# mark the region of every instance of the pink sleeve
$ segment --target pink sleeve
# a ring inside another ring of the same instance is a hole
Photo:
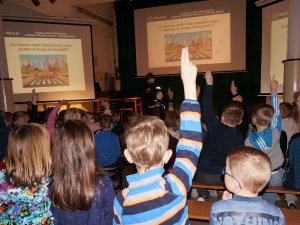
[[[53,144],[54,141],[55,135],[55,123],[56,117],[62,105],[61,103],[58,103],[52,110],[48,117],[47,123],[47,127],[49,131],[50,135],[50,138]]]

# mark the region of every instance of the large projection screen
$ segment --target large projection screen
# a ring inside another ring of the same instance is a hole
[[[284,65],[282,61],[287,59],[287,51],[288,29],[288,1],[283,1],[264,7],[262,10],[262,47],[261,70],[261,94],[265,94],[270,93],[269,82],[271,77],[274,75],[279,84],[278,92],[283,94],[284,69]]]
[[[150,71],[156,74],[163,75],[176,74],[180,73],[180,57],[181,47],[189,46],[190,57],[198,67],[198,71],[202,72],[208,70],[221,72],[246,70],[245,58],[246,6],[246,0],[212,0],[210,1],[203,1],[140,9],[134,10],[137,71],[137,76],[143,76]]]
[[[56,101],[60,99],[74,100],[95,99],[94,88],[94,80],[92,56],[91,26],[87,24],[76,24],[37,22],[33,21],[3,20],[5,39],[5,45],[7,58],[9,77],[13,79],[13,88],[14,98],[16,102],[25,102],[31,99],[31,93],[33,88],[39,95],[39,101]]]

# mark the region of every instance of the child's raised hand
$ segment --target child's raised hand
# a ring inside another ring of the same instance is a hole
[[[207,71],[204,76],[206,81],[206,84],[209,85],[213,85],[213,77],[210,71]]]
[[[186,47],[182,49],[181,60],[181,78],[183,82],[185,99],[196,100],[197,100],[196,91],[196,83],[197,71],[197,67],[190,61],[189,56],[188,48]]]
[[[38,95],[35,91],[35,89],[32,89],[32,104],[35,105],[37,104],[38,96]]]
[[[102,100],[101,103],[105,110],[107,110],[111,107],[109,107],[109,103],[106,101]]]
[[[184,84],[191,83],[195,84],[197,73],[197,67],[191,62],[189,58],[189,54],[188,47],[186,47],[182,49],[181,60],[181,78]]]
[[[169,98],[169,100],[173,100],[173,96],[174,94],[173,90],[170,88],[168,88],[168,90],[167,94]]]
[[[274,74],[271,80],[270,78],[270,87],[271,93],[277,93],[278,86],[278,82],[275,78],[275,76]]]
[[[230,90],[232,94],[232,95],[236,95],[237,93],[237,85],[236,87],[235,82],[233,79],[231,82]]]

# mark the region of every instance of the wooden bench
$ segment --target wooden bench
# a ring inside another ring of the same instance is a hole
[[[210,214],[210,210],[212,205],[212,202],[208,201],[204,202],[199,202],[195,200],[188,200],[188,209],[189,219],[193,219],[200,220],[209,221]],[[282,213],[285,217],[286,223],[286,225],[299,225],[300,223],[300,215],[299,217],[300,210],[295,209],[281,208]]]
[[[267,187],[262,191],[265,192],[275,193],[282,194],[291,194],[300,195],[300,190],[293,190],[287,189],[281,186],[277,186],[279,187]],[[226,189],[224,185],[209,185],[203,184],[197,181],[193,181],[192,188],[212,189],[215,190],[224,190]]]

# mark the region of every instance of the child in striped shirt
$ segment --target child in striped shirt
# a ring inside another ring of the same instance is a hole
[[[180,137],[176,152],[176,159],[173,168],[168,175],[163,176],[164,171],[163,166],[170,158],[172,154],[172,150],[168,150],[168,145],[169,141],[167,128],[161,120],[156,117],[146,116],[138,120],[125,134],[127,148],[124,152],[125,156],[129,162],[136,165],[138,173],[136,174],[127,176],[128,187],[117,194],[114,203],[114,224],[189,224],[188,217],[187,194],[191,186],[193,178],[202,146],[202,130],[200,120],[200,108],[196,98],[196,84],[197,68],[189,59],[188,48],[182,49],[181,64],[181,76],[184,88],[185,99],[181,106],[180,120]]]

